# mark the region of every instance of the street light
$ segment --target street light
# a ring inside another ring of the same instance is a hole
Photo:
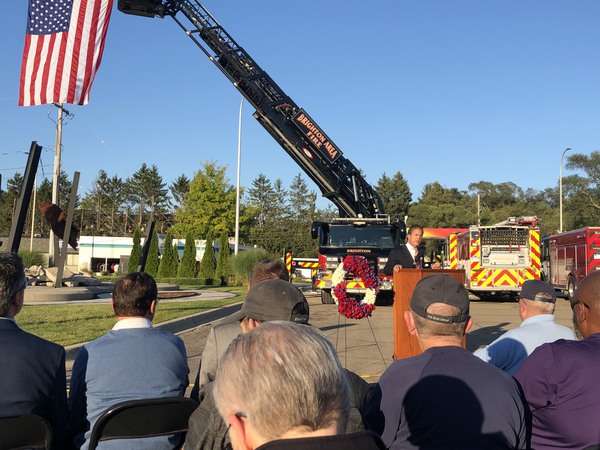
[[[563,232],[563,210],[562,203],[563,199],[562,184],[562,177],[563,159],[566,153],[566,152],[571,150],[571,148],[567,148],[563,151],[560,162],[559,179],[559,232]]]
[[[241,148],[242,126],[242,112],[244,97],[242,97],[240,104],[239,110],[238,129],[238,143],[237,166],[237,179],[236,202],[236,208],[235,231],[235,237],[234,254],[237,255],[239,248],[239,223],[240,201],[240,183],[241,161]]]

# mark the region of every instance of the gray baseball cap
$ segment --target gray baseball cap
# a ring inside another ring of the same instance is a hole
[[[245,316],[263,322],[278,320],[289,321],[302,324],[307,324],[309,320],[309,305],[304,295],[297,287],[286,281],[279,279],[272,279],[263,281],[255,285],[249,290],[245,300],[240,311],[232,315],[228,321],[241,321]]]

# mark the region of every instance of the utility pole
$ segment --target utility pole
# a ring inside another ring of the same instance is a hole
[[[54,105],[58,110],[58,118],[56,124],[56,135],[55,152],[53,173],[52,196],[52,203],[59,206],[59,183],[61,160],[62,136],[63,114],[63,103],[54,103]],[[56,265],[55,256],[59,253],[58,242],[52,230],[50,230],[49,238],[49,267],[53,267]],[[65,110],[67,115],[71,114]]]

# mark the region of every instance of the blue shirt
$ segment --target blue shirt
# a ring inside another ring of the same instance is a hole
[[[559,339],[575,340],[576,338],[572,330],[555,322],[554,314],[540,314],[525,319],[519,327],[508,331],[486,347],[475,350],[474,355],[487,362],[513,375],[526,357],[532,353],[536,348],[545,343],[553,342]]]
[[[185,346],[180,338],[162,330],[148,327],[141,323],[142,328],[127,328],[128,322],[125,322],[103,336],[85,345],[79,352],[74,362],[72,372],[69,402],[71,409],[70,429],[76,434],[75,443],[83,449],[87,449],[91,430],[99,415],[112,405],[126,400],[150,398],[183,396],[188,383],[188,370]],[[135,449],[170,449],[174,447],[167,436],[153,439],[128,440],[127,445],[118,440],[101,442],[98,448]]]

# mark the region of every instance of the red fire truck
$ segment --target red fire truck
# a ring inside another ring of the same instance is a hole
[[[600,269],[600,227],[587,227],[550,236],[544,237],[541,244],[542,278],[552,284],[555,288],[563,291],[571,298],[579,282],[588,274]]]

